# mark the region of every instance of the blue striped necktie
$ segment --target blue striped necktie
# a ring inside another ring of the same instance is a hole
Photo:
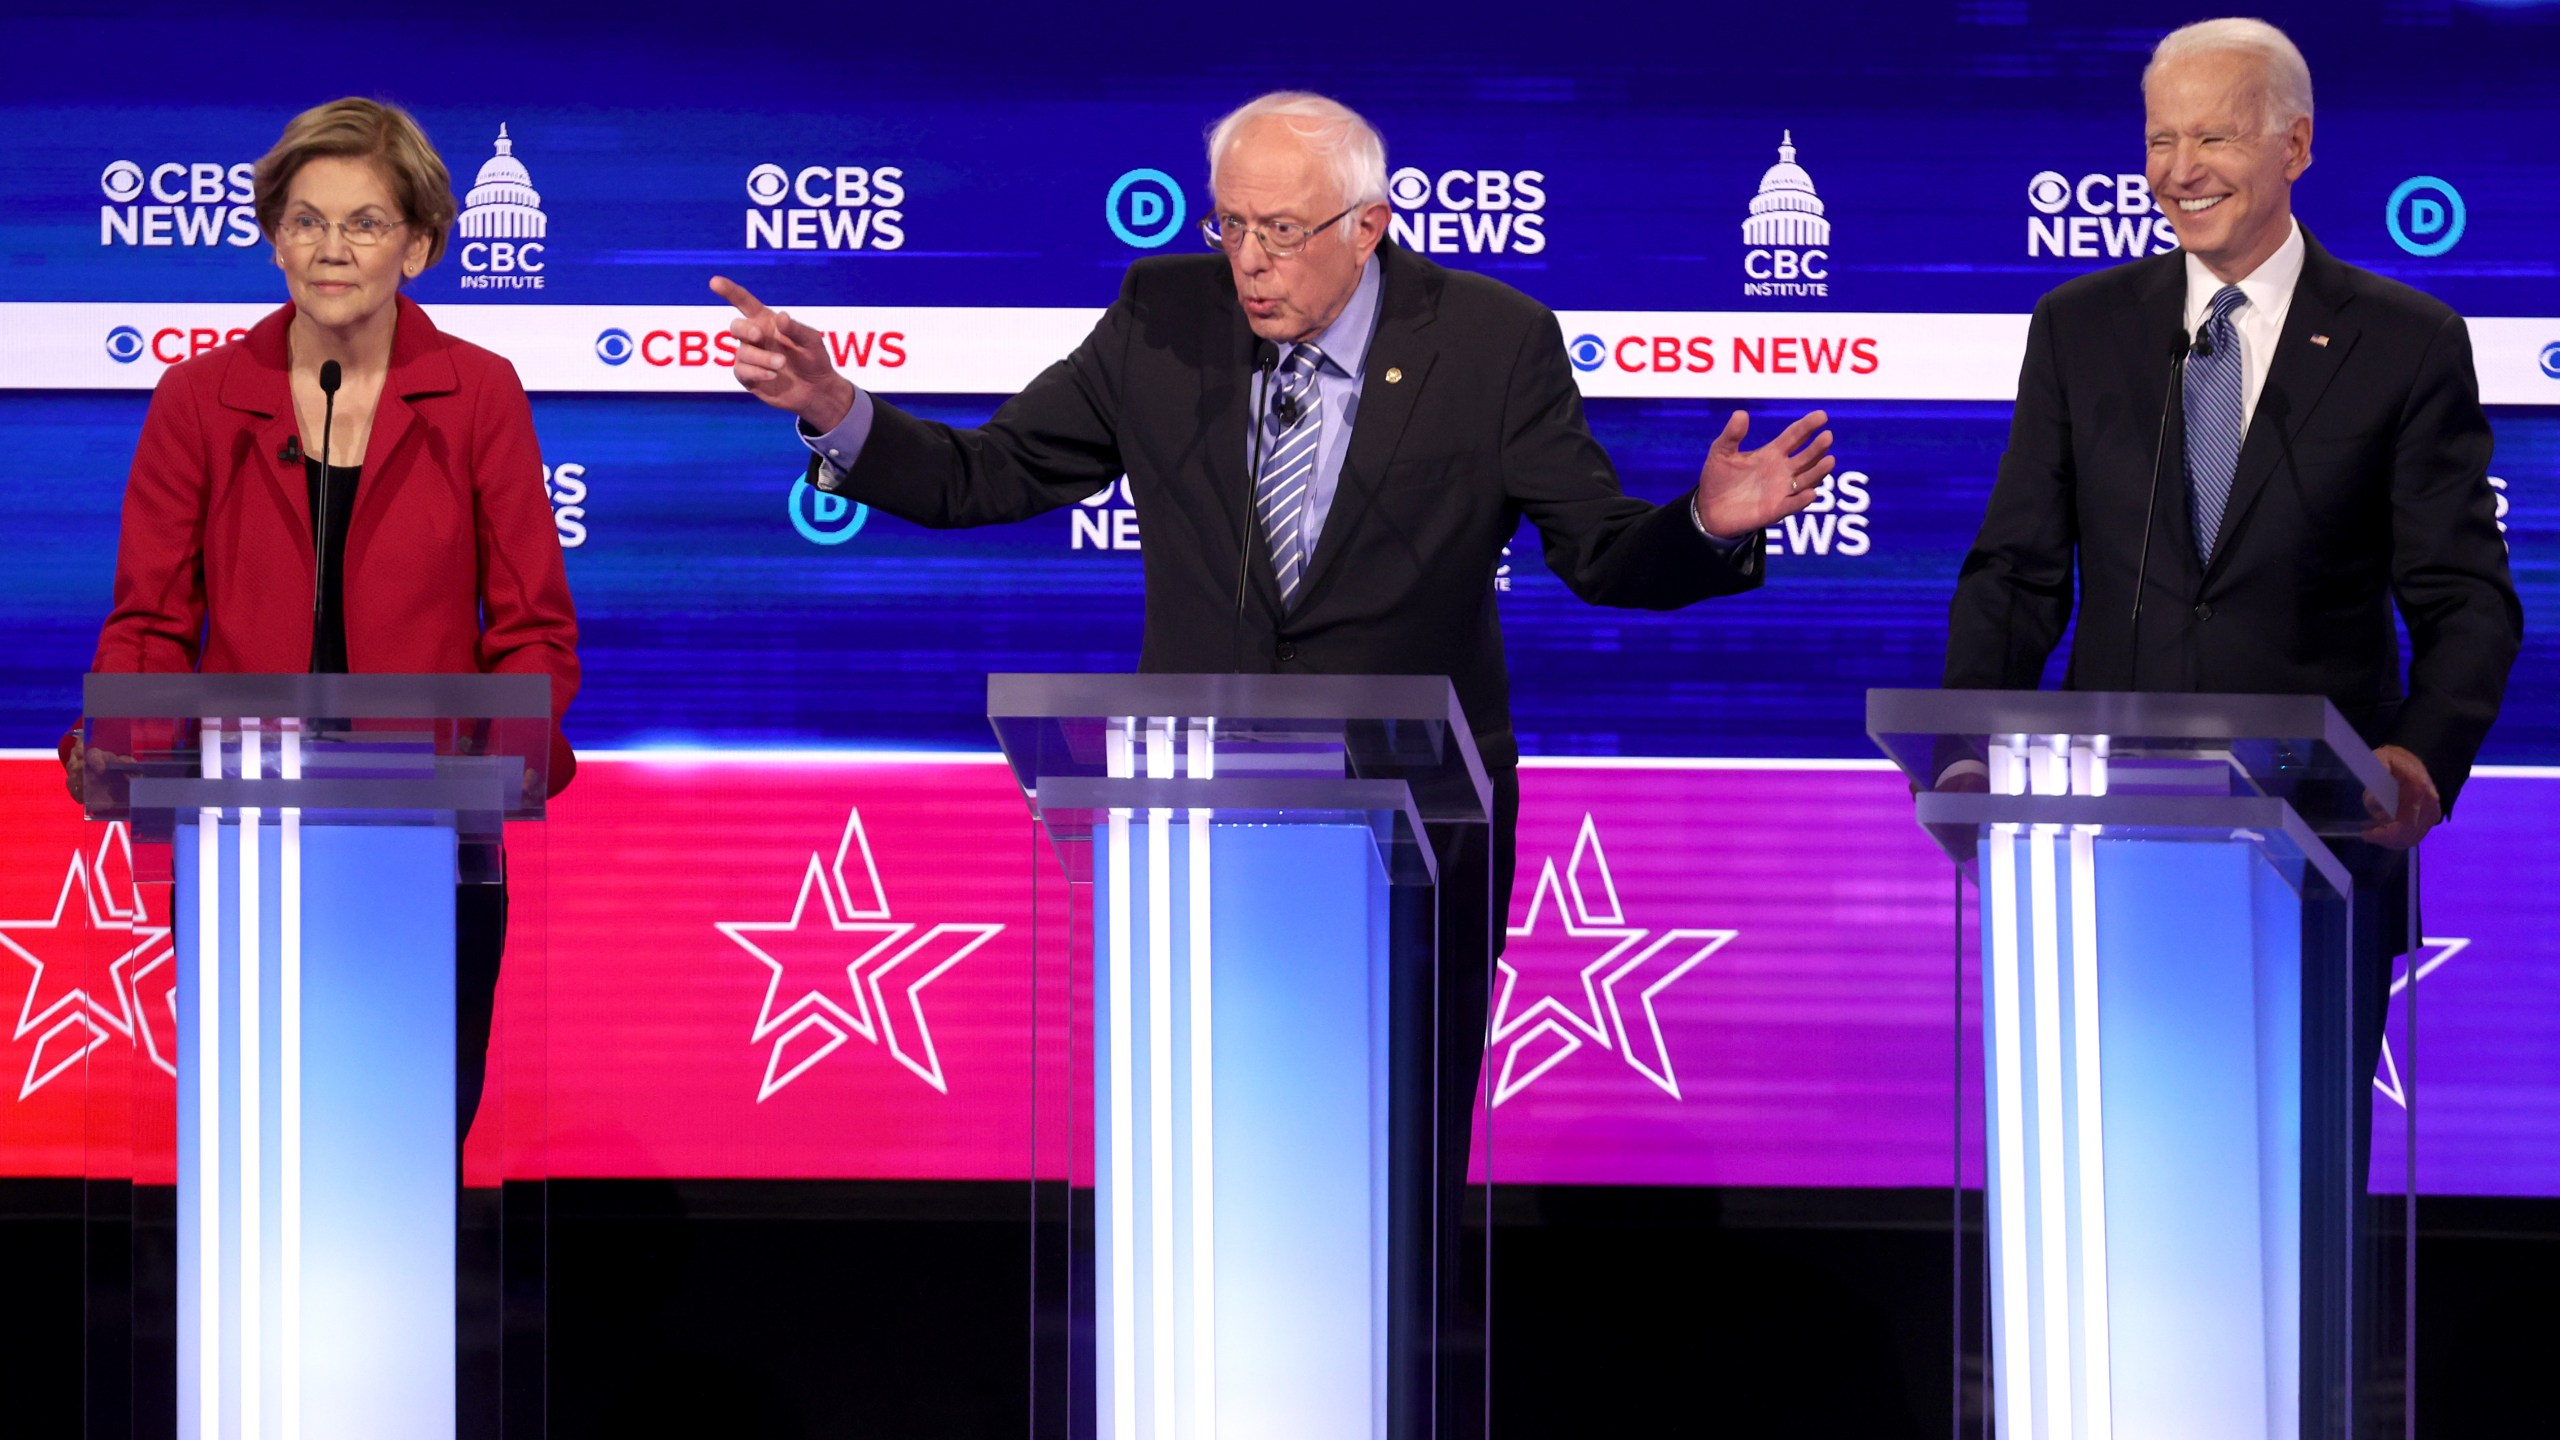
[[[2238,286],[2225,286],[2213,296],[2204,328],[2211,354],[2190,353],[2186,361],[2184,392],[2185,459],[2197,551],[2203,563],[2210,565],[2230,494],[2243,437],[2244,364],[2231,314],[2248,301]]]
[[[1299,344],[1279,368],[1269,422],[1278,428],[1268,439],[1262,471],[1255,485],[1256,510],[1269,550],[1284,606],[1292,602],[1305,574],[1308,551],[1305,521],[1310,487],[1317,468],[1322,419],[1313,381],[1326,356],[1313,344]]]

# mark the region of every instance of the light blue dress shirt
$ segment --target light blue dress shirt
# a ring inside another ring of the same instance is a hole
[[[1312,559],[1337,490],[1359,404],[1368,351],[1375,333],[1381,287],[1379,263],[1373,254],[1365,266],[1353,293],[1336,319],[1311,342],[1325,357],[1311,381],[1320,418],[1315,472],[1309,481],[1303,518],[1303,537],[1307,554]],[[1265,394],[1263,408],[1265,431],[1261,452],[1267,457],[1284,426],[1271,403],[1275,394]],[[1280,345],[1274,375],[1286,366],[1297,344]],[[1253,438],[1248,432],[1246,461],[1253,462]],[[1269,387],[1276,394],[1276,380]]]

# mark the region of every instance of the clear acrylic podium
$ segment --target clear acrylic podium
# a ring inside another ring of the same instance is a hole
[[[1451,687],[1441,677],[991,675],[990,720],[1038,821],[1042,937],[1035,1246],[1034,1434],[1113,1439],[1422,1440],[1484,1423],[1455,1374],[1483,1355],[1483,1266],[1483,1193],[1467,1209],[1439,1158],[1468,1139],[1440,1133],[1434,1020],[1441,985],[1487,982],[1491,954],[1435,955],[1438,827],[1485,824],[1491,790]]]
[[[2351,914],[2372,847],[2348,864],[2332,846],[2368,825],[2365,794],[2396,802],[2390,776],[2327,700],[2294,696],[1879,690],[1868,695],[1868,732],[1916,785],[1917,820],[1978,883],[1989,1410],[2007,1440],[2332,1440],[2404,1434],[2414,1261],[2406,1180],[2367,1193],[2373,1067],[2391,975],[2376,945],[2357,955]]]
[[[91,1266],[92,1310],[127,1309],[129,1354],[99,1356],[101,1326],[91,1325],[92,1373],[127,1368],[135,1395],[115,1433],[168,1434],[166,1352],[148,1343],[175,1288],[175,1432],[186,1440],[539,1435],[539,1307],[528,1346],[522,1305],[501,1316],[505,1261],[457,1221],[456,884],[504,884],[506,822],[542,819],[552,734],[548,681],[539,675],[88,675],[82,736],[92,762],[85,797],[90,818],[127,822],[138,856],[162,856],[173,887],[176,1107],[175,1285],[150,1279],[149,1244],[135,1239],[121,1265]],[[485,1127],[520,1117],[494,1067],[477,1114]],[[536,1374],[474,1389],[464,1371],[498,1369],[500,1349]]]

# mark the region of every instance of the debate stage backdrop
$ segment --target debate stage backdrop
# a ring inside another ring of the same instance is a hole
[[[76,819],[52,761],[107,602],[122,481],[151,387],[169,364],[233,340],[283,295],[248,208],[248,167],[296,110],[353,91],[411,106],[451,164],[463,208],[446,260],[412,287],[443,327],[506,354],[527,381],[581,623],[586,682],[566,726],[587,761],[526,864],[501,1050],[544,1074],[537,1145],[474,1136],[474,1165],[568,1175],[998,1177],[1024,1173],[1036,844],[981,718],[987,671],[1127,670],[1136,660],[1144,518],[1117,491],[1008,529],[932,533],[807,490],[788,423],[737,390],[708,275],[725,272],[820,326],[846,370],[904,406],[966,424],[1075,343],[1139,256],[1199,248],[1205,124],[1260,89],[1305,84],[1359,106],[1387,135],[1398,243],[1517,286],[1556,309],[1593,424],[1634,495],[1678,496],[1729,408],[1748,406],[1760,436],[1815,405],[1831,411],[1843,469],[1820,504],[1770,533],[1766,589],[1669,615],[1592,610],[1565,594],[1524,532],[1498,582],[1526,763],[1520,875],[1487,1066],[1502,1178],[1546,1182],[1925,1186],[1948,1175],[1951,880],[1861,733],[1864,690],[1934,682],[1951,580],[1990,488],[2030,305],[2064,278],[2173,245],[2140,175],[2138,72],[2150,41],[2194,9],[1955,0],[1922,6],[1324,8],[777,7],[557,13],[536,5],[449,10],[432,24],[242,7],[0,19],[0,534],[0,1174],[112,1169],[82,1121],[84,1096],[169,1104],[172,1019],[165,887],[137,884],[123,835]],[[2319,82],[2316,163],[2295,192],[2302,221],[2340,256],[2440,295],[2469,317],[2528,637],[2506,707],[2457,819],[2427,846],[2422,1184],[2439,1193],[2560,1195],[2560,661],[2543,623],[2560,597],[2549,497],[2560,462],[2559,5],[2397,1],[2278,8]],[[2403,993],[2376,1103],[2396,1116],[2409,1046]]]

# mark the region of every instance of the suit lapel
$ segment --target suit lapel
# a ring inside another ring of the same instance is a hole
[[[418,424],[413,399],[456,392],[459,379],[438,332],[421,308],[404,296],[400,299],[391,360],[367,442],[346,544],[351,555],[361,552],[396,491],[403,487],[418,465],[388,463]]]
[[[2148,420],[2158,480],[2150,520],[2153,538],[2147,572],[2153,585],[2184,579],[2179,590],[2191,589],[2195,573],[2192,508],[2185,476],[2183,406],[2172,406],[2174,371],[2184,363],[2188,333],[2185,323],[2186,283],[2183,252],[2172,252],[2149,263],[2155,267],[2142,286],[2135,311],[2135,328],[2126,352],[2136,357],[2130,386],[2137,426]],[[2153,472],[2146,470],[2142,477],[2147,486]]]
[[[297,437],[298,424],[289,387],[286,333],[293,311],[289,304],[261,320],[239,344],[233,362],[225,367],[218,397],[224,407],[261,418],[251,429],[253,452],[244,459],[246,467],[256,472],[278,510],[291,518],[297,551],[308,565],[312,560],[311,521],[307,476],[301,461],[278,458]]]
[[[1249,524],[1254,477],[1249,474],[1251,428],[1257,380],[1253,369],[1259,346],[1233,293],[1231,279],[1221,272],[1221,287],[1230,296],[1227,304],[1215,307],[1206,319],[1197,378],[1200,388],[1194,409],[1204,446],[1203,466],[1225,536],[1241,537],[1252,589],[1275,614],[1280,610],[1276,578],[1258,528]]]
[[[1379,315],[1364,365],[1359,407],[1333,498],[1297,602],[1303,609],[1329,580],[1364,519],[1426,384],[1438,351],[1423,334],[1436,315],[1441,278],[1389,244],[1382,244]]]
[[[2356,342],[2356,332],[2339,315],[2349,299],[2342,266],[2305,231],[2304,264],[2236,465],[2232,491],[2225,509],[2207,576],[2208,581],[2228,564],[2234,537]]]

